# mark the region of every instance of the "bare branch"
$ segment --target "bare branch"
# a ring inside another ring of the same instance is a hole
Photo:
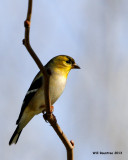
[[[46,112],[48,122],[49,122],[61,140],[65,146],[67,151],[67,160],[73,160],[73,154],[74,142],[72,141],[70,142],[65,135],[57,123],[54,116],[51,112],[51,108],[50,110],[51,104],[49,92],[49,84],[50,74],[48,74],[48,73],[38,57],[37,56],[33,49],[32,48],[30,44],[29,36],[30,34],[31,17],[32,13],[32,2],[33,2],[32,0],[28,0],[28,8],[27,17],[24,23],[25,29],[25,39],[23,40],[23,44],[24,44],[29,53],[32,57],[42,73],[43,73],[44,79],[44,84],[45,96]]]
[[[48,119],[49,122],[59,137],[65,146],[67,151],[67,160],[73,160],[74,159],[73,156],[74,142],[73,141],[69,142],[69,141],[64,133],[61,129],[59,125],[56,123],[55,123],[53,119],[55,117],[51,117],[53,118]]]

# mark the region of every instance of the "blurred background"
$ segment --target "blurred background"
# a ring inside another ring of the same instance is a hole
[[[74,58],[81,68],[81,70],[72,70],[68,77],[67,85],[63,94],[60,98],[54,105],[55,109],[54,113],[62,129],[69,139],[73,139],[75,143],[74,156],[74,160],[125,160],[128,156],[128,0],[73,0],[34,0],[31,27],[31,43],[33,48],[41,60],[44,65],[53,57],[60,54],[66,54]],[[24,37],[24,21],[26,17],[28,2],[25,0],[20,1],[14,0],[3,0],[0,6],[0,17],[1,21],[0,30],[0,90],[0,103],[1,107],[0,118],[0,159],[5,160],[66,160],[66,150],[56,134],[50,125],[44,121],[41,114],[35,116],[29,124],[24,129],[16,145],[9,146],[8,143],[16,127],[15,123],[18,117],[24,97],[35,75],[39,70],[34,62],[22,44],[22,40]],[[123,154],[113,155],[93,155],[95,151],[110,152],[120,151]]]

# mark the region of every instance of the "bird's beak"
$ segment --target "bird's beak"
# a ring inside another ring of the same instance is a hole
[[[80,68],[75,62],[72,66],[72,69],[80,69]]]

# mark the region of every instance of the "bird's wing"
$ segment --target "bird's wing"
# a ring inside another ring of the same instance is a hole
[[[27,93],[26,94],[25,98],[24,98],[20,113],[18,118],[16,122],[16,124],[19,124],[21,118],[25,109],[33,97],[37,91],[42,85],[43,81],[43,77],[41,72],[38,72],[38,73],[34,79]]]

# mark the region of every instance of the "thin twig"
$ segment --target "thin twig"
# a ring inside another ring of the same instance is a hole
[[[30,34],[31,17],[32,13],[32,2],[33,2],[32,0],[28,0],[28,8],[27,17],[24,23],[25,29],[25,39],[23,40],[23,44],[24,44],[29,53],[32,57],[42,73],[43,73],[44,79],[44,85],[45,97],[46,113],[48,122],[49,122],[61,140],[65,146],[67,151],[67,160],[73,160],[73,152],[74,144],[71,140],[71,143],[67,138],[63,132],[60,127],[55,120],[54,116],[51,112],[51,108],[50,110],[51,104],[49,92],[49,82],[50,76],[47,72],[45,68],[38,57],[37,56],[33,49],[32,48],[30,44],[29,36]]]
[[[73,141],[69,141],[64,133],[58,124],[54,122],[53,118],[52,120],[53,116],[52,118],[48,119],[49,122],[59,137],[63,143],[67,151],[67,160],[73,160],[74,159],[73,156],[74,142]]]

